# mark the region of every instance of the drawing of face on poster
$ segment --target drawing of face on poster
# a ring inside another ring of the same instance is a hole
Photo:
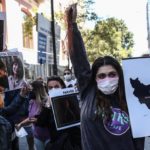
[[[6,69],[7,78],[8,84],[7,88],[5,88],[5,91],[8,91],[18,89],[20,88],[26,83],[24,77],[24,72],[23,61],[22,56],[20,52],[1,52],[0,55],[0,59],[5,63]]]

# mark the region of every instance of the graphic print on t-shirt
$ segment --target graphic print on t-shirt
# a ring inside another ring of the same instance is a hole
[[[129,128],[129,117],[127,113],[123,111],[122,111],[118,108],[112,108],[113,113],[112,118],[110,121],[104,120],[103,121],[104,126],[106,130],[110,133],[114,135],[118,135],[118,136],[123,134],[127,132]]]

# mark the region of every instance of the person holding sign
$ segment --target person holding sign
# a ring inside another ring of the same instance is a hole
[[[26,100],[26,95],[27,97],[29,90],[28,92],[28,88],[27,85],[24,85],[24,87],[22,87],[18,96],[16,100],[17,101],[10,102],[12,103],[8,106],[0,106],[0,116],[1,116],[8,120],[8,124],[9,123],[11,124],[9,130],[7,125],[6,127],[5,125],[5,128],[2,128],[5,124],[1,125],[1,131],[1,135],[3,135],[0,141],[0,145],[1,143],[2,145],[1,149],[3,147],[5,147],[5,149],[10,149],[15,150],[13,149],[17,150],[18,149],[17,144],[16,138],[13,137],[15,136],[12,136],[14,132],[14,124],[13,120],[9,119],[12,117],[18,112],[20,107],[23,105]],[[2,134],[3,132],[4,129],[5,131],[4,133],[5,135]],[[3,141],[5,143],[2,143]]]
[[[76,23],[77,12],[76,3],[67,8],[66,13],[66,18],[68,29],[68,47],[69,53],[71,60],[79,86],[80,93],[82,102],[81,111],[81,132],[82,146],[83,150],[144,150],[144,138],[140,138],[134,139],[133,138],[130,126],[128,111],[125,96],[124,86],[123,73],[121,66],[117,60],[110,56],[106,56],[97,58],[94,62],[91,69],[86,55],[84,44]]]
[[[54,116],[52,111],[52,107],[50,107],[51,113],[51,122],[50,126],[51,140],[48,144],[47,143],[46,150],[81,150],[81,141],[80,128],[79,126],[71,127],[66,129],[60,130],[62,131],[57,131],[56,126],[54,119]],[[52,76],[50,77],[49,77],[47,82],[49,93],[52,93],[50,92],[54,90],[56,91],[60,91],[57,89],[65,89],[66,87],[66,86],[63,80],[58,76]],[[71,121],[69,120],[72,119],[72,113],[74,113],[73,109],[72,111],[71,103],[69,103],[69,100],[66,106],[66,101],[60,100],[62,101],[61,106],[63,107],[58,107],[60,108],[56,109],[62,111],[59,113],[62,113],[62,122],[66,123],[66,118],[64,121],[63,118],[67,117],[67,121]],[[68,113],[66,112],[69,111]],[[68,115],[70,116],[65,116]],[[71,115],[71,119],[70,117]]]
[[[30,95],[29,108],[28,106],[29,113],[27,118],[16,125],[16,128],[19,129],[23,126],[33,124],[32,129],[33,134],[34,138],[35,146],[36,146],[36,150],[44,150],[45,148],[45,143],[47,143],[50,139],[50,134],[48,124],[46,125],[42,125],[38,123],[38,118],[43,110],[44,108],[48,108],[50,105],[50,101],[47,93],[43,83],[44,82],[36,80],[31,83],[32,88],[32,92],[31,90]],[[42,117],[44,117],[43,115]]]

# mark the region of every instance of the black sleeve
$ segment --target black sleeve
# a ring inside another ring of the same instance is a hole
[[[73,41],[72,46],[73,44],[73,49],[69,51],[72,64],[74,69],[75,75],[77,79],[79,85],[79,89],[82,95],[82,92],[87,86],[90,80],[91,76],[90,63],[89,65],[88,59],[87,57],[85,48],[81,34],[79,31],[76,23],[74,23],[72,24],[73,36],[72,34],[73,38]]]
[[[52,142],[56,141],[59,136],[60,136],[61,132],[57,131],[54,118],[51,106],[50,108],[43,107],[41,112],[37,117],[36,115],[37,119],[37,122],[34,124],[37,126],[43,127],[47,127],[49,130],[51,138],[51,142]]]
[[[50,109],[45,107],[42,107],[42,109],[39,115],[36,116],[37,120],[37,122],[35,123],[37,126],[44,127],[49,127],[50,126],[51,116],[52,118],[52,113]]]
[[[133,139],[135,148],[135,150],[144,150],[144,148],[145,138],[141,137],[143,138],[139,138]]]
[[[18,96],[18,100],[17,101],[13,101],[11,104],[6,107],[0,109],[0,115],[4,116],[8,116],[7,117],[11,115],[14,115],[19,109],[25,100],[27,98],[21,97],[23,96]]]

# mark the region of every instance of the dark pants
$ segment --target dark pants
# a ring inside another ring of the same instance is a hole
[[[17,136],[12,142],[12,150],[19,150],[19,140]]]

